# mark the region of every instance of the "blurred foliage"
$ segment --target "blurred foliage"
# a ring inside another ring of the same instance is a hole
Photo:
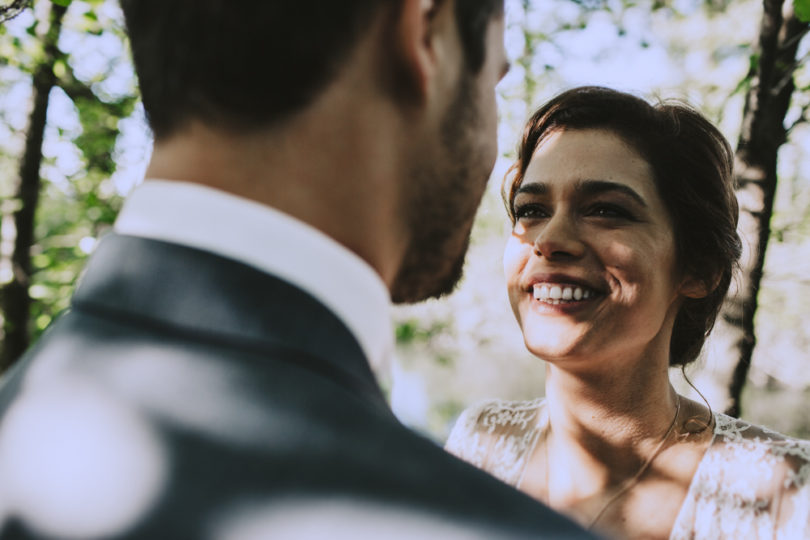
[[[794,10],[796,15],[798,19],[804,22],[810,22],[810,0],[794,0]]]
[[[59,312],[67,308],[74,284],[96,239],[112,225],[123,199],[112,183],[117,164],[116,155],[120,120],[133,115],[138,98],[126,50],[118,3],[103,0],[63,1],[57,3],[70,6],[58,41],[60,55],[53,63],[52,69],[57,78],[57,87],[51,92],[41,172],[44,181],[36,214],[35,243],[31,248],[33,275],[29,293],[32,298],[30,331],[34,340]],[[17,98],[6,100],[0,108],[0,130],[10,135],[0,143],[0,169],[9,174],[0,175],[0,193],[4,198],[2,210],[5,219],[16,204],[10,197],[19,178],[16,168],[21,152],[27,121],[20,113],[30,99],[31,75],[42,61],[41,28],[48,12],[47,0],[37,0],[29,10],[0,27],[0,93]],[[4,218],[3,246],[0,250],[0,280],[9,280],[9,239],[13,232]],[[112,93],[103,84],[123,66],[131,74],[118,84],[124,90]]]
[[[424,326],[423,321],[416,319],[410,319],[400,322],[396,328],[395,333],[396,341],[398,345],[407,345],[422,341],[427,341],[446,330],[447,326],[447,322],[434,322],[428,326]]]

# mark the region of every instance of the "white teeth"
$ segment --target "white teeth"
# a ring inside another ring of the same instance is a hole
[[[570,287],[566,287],[562,292],[562,299],[565,300],[571,300],[573,297],[573,291]]]
[[[572,286],[560,285],[550,285],[544,284],[542,285],[535,285],[533,289],[533,295],[536,300],[555,305],[558,304],[589,299],[593,295],[590,290]]]

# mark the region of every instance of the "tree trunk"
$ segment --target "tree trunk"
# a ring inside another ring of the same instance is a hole
[[[739,229],[744,245],[740,279],[722,309],[722,322],[730,333],[730,356],[737,359],[728,383],[728,415],[737,416],[741,413],[740,398],[746,382],[756,341],[754,322],[757,306],[757,296],[762,278],[766,251],[771,232],[770,225],[777,182],[777,160],[779,147],[786,141],[787,131],[784,122],[794,88],[793,73],[796,67],[796,56],[799,43],[808,27],[792,15],[783,16],[783,0],[764,0],[764,13],[760,28],[759,40],[750,76],[750,86],[746,96],[742,128],[736,151],[736,177],[738,184],[737,193],[740,204],[740,222]]]
[[[19,181],[15,195],[15,207],[11,221],[4,220],[4,226],[13,225],[12,231],[4,230],[4,237],[14,233],[14,244],[10,259],[13,275],[11,281],[4,286],[0,298],[3,320],[3,342],[0,351],[0,371],[7,369],[29,347],[30,337],[29,323],[31,300],[28,291],[32,273],[30,250],[34,242],[34,228],[40,188],[40,167],[42,159],[42,148],[50,93],[56,82],[53,67],[59,53],[57,44],[66,7],[56,4],[51,4],[49,27],[43,38],[44,57],[33,73],[33,108],[30,116],[24,152],[21,162]]]

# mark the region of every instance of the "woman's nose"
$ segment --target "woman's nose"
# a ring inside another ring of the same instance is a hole
[[[572,258],[580,258],[584,253],[585,247],[574,219],[570,216],[557,212],[551,217],[537,234],[534,240],[534,251],[536,255],[547,259]]]

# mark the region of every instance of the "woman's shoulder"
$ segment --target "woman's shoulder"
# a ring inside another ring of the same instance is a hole
[[[810,475],[810,441],[788,436],[763,426],[758,425],[720,413],[715,413],[715,445],[721,445],[738,460],[747,461],[759,461],[763,460],[776,464],[783,464],[793,469],[805,467],[805,476]],[[808,478],[802,478],[803,483]]]
[[[471,429],[485,430],[491,432],[499,428],[505,428],[514,427],[525,428],[532,422],[536,420],[538,413],[545,403],[544,398],[529,400],[511,400],[493,399],[482,401],[471,406],[463,411],[457,424],[461,423],[465,427]]]
[[[810,503],[810,442],[782,434],[768,428],[716,412],[715,417],[714,439],[701,464],[703,490],[715,500],[726,500],[741,504],[745,502],[753,507],[758,507],[801,494],[806,503]]]
[[[511,401],[495,399],[480,402],[463,411],[452,430],[445,447],[447,451],[468,462],[495,475],[507,483],[516,484],[525,461],[529,454],[540,431],[542,431],[545,406],[544,398],[525,401]]]
[[[672,538],[717,537],[749,537],[752,531],[759,531],[758,537],[789,538],[805,538],[810,531],[810,442],[781,434],[765,427],[715,412],[714,437],[700,464],[690,489]]]
[[[474,404],[463,411],[456,422],[448,441],[448,447],[452,441],[461,438],[468,438],[476,434],[483,434],[512,433],[516,430],[523,431],[535,425],[540,411],[544,408],[545,402],[544,397],[532,400],[513,400],[491,399],[482,401]]]

